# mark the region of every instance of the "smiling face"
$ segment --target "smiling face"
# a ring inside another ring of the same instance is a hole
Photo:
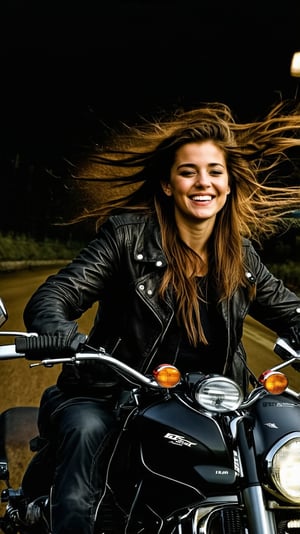
[[[201,224],[205,221],[209,223],[209,226],[212,230],[217,213],[222,209],[226,202],[227,196],[230,192],[229,180],[225,158],[222,150],[211,141],[207,141],[193,142],[183,145],[177,150],[174,162],[171,168],[169,181],[161,184],[164,192],[168,196],[172,196],[174,200],[175,217],[178,227],[182,225],[187,226]]]

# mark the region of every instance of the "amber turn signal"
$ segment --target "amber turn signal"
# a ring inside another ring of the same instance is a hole
[[[170,388],[174,387],[179,383],[181,379],[181,375],[178,369],[174,366],[167,364],[162,364],[156,368],[153,372],[153,376],[156,381],[161,387],[166,388]]]
[[[286,375],[280,372],[276,371],[272,371],[268,370],[261,374],[259,378],[259,381],[267,391],[271,394],[277,395],[284,392],[288,386],[288,379]]]

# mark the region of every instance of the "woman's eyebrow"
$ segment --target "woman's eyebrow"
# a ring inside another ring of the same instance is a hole
[[[189,162],[184,162],[186,163],[181,163],[177,165],[177,169],[179,169],[182,167],[188,167],[197,168],[198,166],[197,164]],[[216,166],[220,166],[223,168],[225,168],[225,166],[223,163],[219,162],[209,162],[207,165],[207,166],[212,167]]]

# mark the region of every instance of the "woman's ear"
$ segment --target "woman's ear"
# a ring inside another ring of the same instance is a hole
[[[172,190],[169,182],[167,182],[161,181],[161,186],[163,190],[164,193],[168,196],[172,196]]]

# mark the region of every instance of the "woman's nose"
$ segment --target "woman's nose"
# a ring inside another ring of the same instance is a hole
[[[210,178],[208,174],[204,171],[202,172],[198,172],[196,176],[196,185],[200,184],[198,185],[202,186],[205,185],[209,185],[210,183]]]

